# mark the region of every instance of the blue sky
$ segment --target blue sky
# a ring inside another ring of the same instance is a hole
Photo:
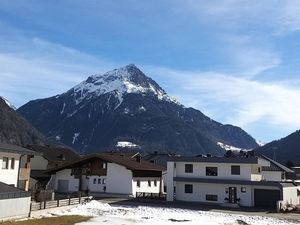
[[[265,142],[280,138],[300,128],[300,1],[253,0],[249,1],[225,0],[182,0],[148,1],[130,0],[100,1],[56,0],[52,1],[14,0],[0,0],[0,93],[18,107],[30,100],[52,96],[65,91],[92,74],[98,74],[131,63],[135,64],[156,81],[172,96],[176,97],[184,105],[197,108],[210,117],[223,123],[229,123],[240,126],[257,139]]]

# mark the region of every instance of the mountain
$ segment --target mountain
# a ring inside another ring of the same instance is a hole
[[[30,124],[14,110],[13,106],[7,100],[0,96],[0,142],[9,143],[24,146],[28,144],[41,144],[45,143],[45,137],[40,133]]]
[[[143,152],[162,151],[175,151],[182,154],[195,154],[210,153],[218,155],[225,152],[216,142],[247,149],[258,147],[256,141],[241,128],[230,125],[224,125],[213,120],[206,116],[198,110],[185,107],[167,94],[155,81],[148,77],[134,65],[132,64],[125,67],[113,70],[102,75],[94,75],[62,94],[53,97],[31,101],[18,109],[18,111],[49,138],[56,139],[84,153],[119,148],[123,146],[133,146]]]
[[[297,131],[291,134],[286,137],[279,140],[273,141],[263,146],[256,149],[255,150],[256,152],[261,153],[273,159],[286,165],[287,161],[291,161],[296,164],[300,165],[300,130]]]

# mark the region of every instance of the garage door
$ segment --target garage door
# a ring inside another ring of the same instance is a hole
[[[69,181],[67,180],[58,180],[58,184],[57,189],[58,192],[66,193],[69,192]]]
[[[270,208],[275,209],[276,207],[276,202],[280,200],[280,191],[278,190],[257,189],[254,189],[254,201],[255,207],[266,208]]]

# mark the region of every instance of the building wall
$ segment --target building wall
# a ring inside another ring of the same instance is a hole
[[[261,174],[259,174],[258,170],[259,166],[257,165],[245,164],[238,164],[216,163],[206,163],[192,162],[194,163],[188,162],[175,162],[176,166],[175,172],[177,177],[192,177],[203,178],[222,179],[243,180],[260,180],[261,178]],[[217,167],[218,169],[218,176],[206,176],[206,167]],[[231,166],[234,165],[240,166],[240,175],[232,175],[231,172]],[[193,173],[185,173],[185,164],[193,164]],[[254,173],[257,176],[253,176]]]
[[[124,194],[128,195],[133,195],[132,178],[133,178],[131,169],[129,170],[122,166],[114,163],[107,163],[107,173],[106,188],[106,192],[109,193]]]
[[[47,168],[48,162],[49,161],[44,158],[45,157],[39,156],[34,156],[31,160],[31,169],[34,170],[46,170]]]
[[[61,180],[67,180],[69,181],[69,185],[68,190],[70,192],[74,192],[79,191],[79,179],[74,178],[74,176],[71,176],[71,169],[66,169],[56,172],[55,179],[55,189],[57,192],[58,188],[58,181]]]
[[[94,192],[105,192],[106,190],[106,176],[90,176],[88,180],[88,190]],[[123,184],[118,184],[121,185]]]
[[[170,161],[171,162],[167,162],[167,201],[173,201],[174,199],[174,176],[176,176],[176,171],[174,167],[175,163]]]
[[[8,153],[4,152],[0,152],[0,182],[2,182],[10,185],[11,184],[17,187],[18,178],[19,162],[20,154]],[[8,165],[8,169],[2,169],[3,161],[3,157],[8,157],[9,159]],[[15,160],[15,164],[14,169],[11,169],[11,159],[14,158]]]
[[[263,179],[267,181],[282,181],[282,172],[280,171],[262,171]]]
[[[215,203],[220,204],[228,202],[228,201],[224,199],[229,197],[229,193],[225,193],[227,188],[227,192],[229,187],[236,187],[237,189],[237,198],[240,198],[239,205],[249,207],[253,206],[252,197],[252,191],[251,186],[243,185],[218,184],[204,183],[181,182],[176,182],[176,200],[185,201],[199,202],[210,203]],[[219,200],[215,201],[210,201],[206,200],[206,194],[211,195],[217,195]],[[185,184],[192,184],[193,186],[193,193],[185,193]],[[246,188],[246,192],[245,193],[241,192],[241,191],[242,186]]]
[[[19,218],[28,217],[30,206],[31,197],[27,197],[23,198],[7,199],[0,200],[0,220],[2,220],[14,218]]]
[[[136,193],[136,192],[149,193],[154,193],[159,194],[160,192],[160,177],[134,177],[132,182],[133,190],[133,194],[135,197]],[[140,183],[140,187],[137,186],[137,182],[139,181]],[[154,181],[156,181],[156,186],[154,185]],[[150,181],[150,187],[148,182],[148,181]]]
[[[297,193],[298,187],[283,187],[283,204],[289,204],[296,205],[300,204],[299,200],[298,191]]]

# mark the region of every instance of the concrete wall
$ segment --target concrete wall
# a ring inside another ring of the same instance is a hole
[[[160,192],[160,177],[134,177],[132,182],[133,188],[133,194],[135,197],[136,193],[137,192],[154,193],[159,194]],[[140,181],[140,187],[137,186],[137,181]],[[148,181],[150,181],[151,186],[149,186]],[[154,182],[156,179],[156,185],[155,187]]]
[[[299,196],[297,195],[297,191],[298,187],[283,187],[283,204],[289,204],[296,205],[300,204],[299,200]]]
[[[90,176],[88,180],[88,190],[94,192],[105,192],[106,185],[106,181],[107,177],[105,176]],[[103,184],[103,180],[104,178],[104,182]],[[120,186],[123,184],[119,184]]]
[[[267,181],[282,181],[282,172],[280,171],[262,171],[263,179]]]
[[[252,197],[252,191],[251,186],[243,185],[218,184],[202,183],[179,182],[176,182],[176,200],[187,201],[200,202],[211,203],[215,203],[220,204],[228,202],[228,201],[224,199],[229,197],[229,193],[225,193],[228,192],[228,188],[231,187],[236,187],[237,189],[237,198],[240,198],[239,205],[249,207],[253,206]],[[212,195],[217,195],[218,197],[218,201],[208,201],[206,200],[206,196],[207,194]],[[185,184],[192,184],[193,186],[193,193],[185,193]],[[242,186],[246,188],[246,192],[241,192],[241,191]]]
[[[34,156],[31,160],[31,169],[34,170],[46,170],[47,168],[48,162],[49,161],[44,158],[45,157],[39,156]]]
[[[74,192],[79,191],[79,179],[75,179],[74,176],[71,176],[71,169],[63,169],[65,170],[58,171],[55,176],[55,190],[59,189],[58,188],[58,181],[61,180],[68,180],[69,182],[69,189],[68,187],[69,192]]]
[[[133,195],[132,178],[133,180],[132,172],[133,171],[129,170],[122,166],[114,163],[107,163],[107,171],[106,188],[106,192],[109,193],[124,194],[128,195]]]
[[[8,153],[4,152],[0,152],[0,181],[7,184],[12,184],[16,187],[17,187],[18,175],[19,166],[19,162],[20,154]],[[7,157],[9,158],[8,169],[2,169],[3,157]],[[15,164],[14,169],[11,169],[11,159],[14,158],[15,160]]]
[[[261,174],[258,173],[258,165],[246,164],[238,164],[216,163],[201,163],[195,162],[197,163],[185,162],[176,162],[176,176],[179,177],[192,177],[203,178],[222,179],[243,180],[261,180]],[[218,176],[206,176],[206,167],[217,167],[218,169]],[[240,175],[232,175],[231,172],[231,166],[234,165],[240,166]],[[185,164],[193,164],[193,173],[185,173]],[[257,174],[254,177],[253,174]]]
[[[29,213],[31,197],[27,197],[23,198],[7,199],[0,200],[0,220],[3,220],[15,218],[20,218],[27,217]]]

